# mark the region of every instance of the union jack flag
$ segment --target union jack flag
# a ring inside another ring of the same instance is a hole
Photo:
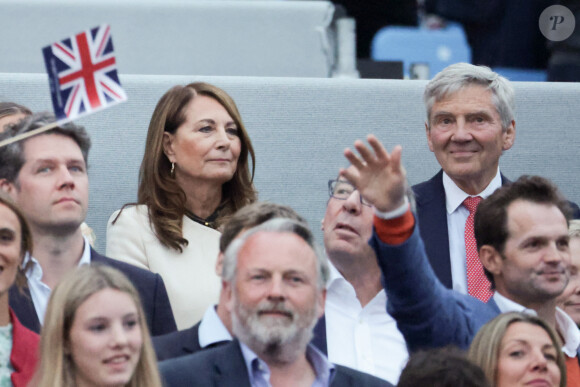
[[[111,34],[109,25],[105,24],[98,27],[90,29],[43,48],[43,53],[48,74],[54,110],[58,122],[66,122],[108,107],[126,100],[127,96],[121,86],[117,73]]]

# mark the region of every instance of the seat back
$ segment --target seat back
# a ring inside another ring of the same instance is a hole
[[[405,77],[413,78],[413,70],[423,72],[428,68],[428,74],[419,77],[423,79],[429,79],[446,67],[453,63],[470,61],[471,52],[462,27],[456,23],[444,29],[436,30],[431,30],[423,28],[391,26],[385,27],[378,31],[373,40],[371,48],[371,55],[374,60],[400,60],[404,62],[404,73]],[[421,67],[413,69],[413,65]]]

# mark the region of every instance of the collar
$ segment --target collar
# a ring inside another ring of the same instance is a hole
[[[537,314],[535,310],[527,308],[507,298],[499,293],[500,292],[495,291],[493,297],[493,298],[501,312],[501,313],[514,312],[519,312],[537,316]]]
[[[40,264],[28,251],[25,255],[21,267],[25,268],[29,261],[33,263],[32,264],[29,270],[25,272],[27,279],[41,281],[43,274],[42,266]],[[91,260],[91,250],[90,243],[87,237],[83,236],[84,242],[83,252],[79,261],[78,266],[90,264]]]
[[[306,349],[306,356],[309,362],[313,367],[316,377],[314,385],[330,385],[335,373],[335,366],[329,362],[326,356],[311,344],[309,344]],[[253,375],[255,368],[269,380],[270,372],[268,365],[261,359],[247,346],[243,343],[239,342],[241,350],[250,378],[250,384],[254,385]]]
[[[331,288],[335,283],[337,284],[343,282],[347,282],[347,281],[333,264],[330,260],[328,260],[329,266],[329,278],[327,284],[327,290]]]
[[[560,308],[556,307],[555,313],[557,330],[564,339],[562,350],[568,357],[576,357],[580,346],[580,330],[573,320]],[[502,313],[511,312],[520,312],[537,316],[537,314],[534,310],[526,308],[508,299],[497,292],[496,291],[493,297],[499,308]]]
[[[558,307],[556,307],[556,312],[555,314],[558,331],[562,336],[564,340],[564,344],[562,350],[568,357],[577,357],[580,344],[580,331],[578,327],[569,315],[562,310]]]
[[[198,338],[200,346],[204,348],[216,343],[226,341],[231,341],[233,338],[217,314],[215,305],[211,305],[206,311],[200,323],[199,327]]]
[[[454,213],[468,196],[473,196],[466,193],[458,187],[448,175],[443,171],[443,183],[446,200],[446,208],[448,214]],[[498,169],[495,176],[484,190],[476,196],[480,196],[484,199],[491,195],[495,190],[501,187],[501,175],[498,167]]]
[[[185,216],[186,216],[190,219],[202,225],[213,229],[217,229],[217,221],[219,213],[222,207],[220,205],[209,217],[205,218],[205,219],[198,216],[192,212],[188,210],[185,211]]]

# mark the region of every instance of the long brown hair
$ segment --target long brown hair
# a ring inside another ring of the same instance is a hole
[[[163,132],[175,133],[186,120],[186,107],[197,94],[213,98],[223,106],[234,121],[238,128],[241,145],[241,151],[233,178],[222,185],[222,200],[217,221],[218,225],[242,207],[255,201],[257,196],[253,183],[255,164],[255,155],[250,139],[242,122],[240,114],[233,99],[222,89],[207,83],[192,83],[185,86],[175,86],[165,93],[156,106],[149,126],[144,155],[140,169],[138,195],[138,204],[145,204],[148,208],[149,220],[159,241],[166,247],[181,251],[189,243],[183,236],[182,229],[183,217],[186,210],[186,194],[170,174],[171,164],[163,150]],[[252,162],[251,173],[249,165],[249,157]]]

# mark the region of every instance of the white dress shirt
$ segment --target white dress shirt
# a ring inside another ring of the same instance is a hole
[[[206,348],[206,347],[219,342],[230,341],[233,339],[231,335],[216,312],[215,306],[213,305],[208,307],[199,325],[198,338],[201,348]]]
[[[556,307],[555,318],[556,316],[556,327],[564,341],[562,350],[567,356],[572,358],[577,356],[578,351],[580,348],[580,330],[573,320],[560,308]],[[493,298],[502,313],[513,312],[521,312],[537,316],[536,310],[529,309],[505,297],[497,292],[495,292]]]
[[[43,326],[44,317],[51,292],[51,289],[42,281],[43,273],[42,267],[38,261],[28,253],[26,253],[22,266],[24,268],[29,261],[33,262],[31,268],[25,273],[28,281],[28,285],[33,303],[40,323]],[[83,252],[78,264],[79,267],[86,264],[90,264],[91,260],[90,251],[90,244],[86,237],[84,237],[84,245]]]
[[[386,311],[387,296],[383,288],[363,309],[356,295],[355,289],[340,273],[331,263],[330,268],[330,276],[325,307],[328,359],[333,363],[343,365],[381,378],[396,384],[409,356],[404,338],[397,328],[396,322]]]
[[[470,195],[466,193],[457,186],[445,172],[443,174],[443,184],[445,192],[448,229],[450,260],[453,289],[467,295],[466,253],[465,244],[465,224],[470,212],[462,203]],[[496,175],[485,189],[481,193],[471,196],[479,196],[484,199],[491,195],[495,190],[501,187],[501,176],[498,168]]]

